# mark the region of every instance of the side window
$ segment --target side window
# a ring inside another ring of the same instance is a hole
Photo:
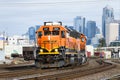
[[[61,37],[64,38],[65,38],[65,31],[61,31]]]
[[[42,33],[43,32],[38,32],[38,37],[40,37],[41,39]]]

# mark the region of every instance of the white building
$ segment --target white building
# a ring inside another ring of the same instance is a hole
[[[28,45],[29,43],[29,38],[25,36],[16,36],[16,35],[12,37],[8,37],[8,45]]]
[[[112,23],[107,23],[106,26],[106,30],[105,28],[106,32],[105,30],[106,34],[105,32],[106,37],[106,41],[107,47],[110,43],[111,42],[117,40],[118,40],[119,34],[119,24],[118,23],[110,22]]]
[[[16,54],[15,55],[22,55],[25,51],[28,51],[29,52],[31,50],[31,52],[34,46],[35,46],[35,43],[33,43],[33,44],[29,43],[29,38],[27,36],[18,36],[18,35],[15,35],[11,37],[8,37],[8,45],[5,46],[5,56],[10,57],[11,59],[12,55]],[[27,48],[27,49],[26,49]],[[32,48],[32,49],[31,49]]]
[[[12,54],[19,54],[20,55],[21,54],[22,56],[23,51],[23,47],[20,45],[6,45],[5,48],[5,56],[10,57],[11,57]]]
[[[88,57],[94,56],[94,47],[91,45],[86,45],[86,47],[87,55],[86,53],[87,57],[90,56]],[[91,54],[88,54],[89,53]]]
[[[0,35],[0,50],[2,50],[4,46],[4,39],[3,35]]]

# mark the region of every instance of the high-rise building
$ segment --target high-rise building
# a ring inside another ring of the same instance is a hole
[[[96,30],[96,22],[94,21],[87,21],[87,36],[88,40],[87,44],[91,44],[91,40],[94,36],[95,38]]]
[[[106,37],[105,40],[106,38],[106,43],[108,47],[110,43],[111,42],[117,40],[118,40],[119,36],[119,24],[117,23],[109,22],[111,23],[107,23],[106,26],[106,32],[105,30],[106,34],[105,32]]]
[[[100,28],[96,27],[96,34],[100,34]]]
[[[78,17],[74,18],[74,25],[76,31],[77,29],[77,31],[85,34],[85,18],[80,16],[76,16]]]
[[[120,41],[120,20],[116,20],[112,21],[114,23],[118,23],[119,25],[119,39]]]
[[[31,41],[35,41],[35,28],[34,27],[30,27],[28,32],[29,34],[29,40]]]
[[[92,38],[95,37],[96,31],[96,22],[94,21],[87,21],[87,34],[88,32],[87,36],[88,38]]]
[[[86,26],[85,28],[85,33],[86,37],[88,33],[88,30]]]
[[[37,31],[40,27],[40,25],[36,25],[36,29]]]
[[[104,8],[103,9],[102,22],[102,31],[104,38],[106,37],[105,33],[106,29],[105,31],[106,27],[105,29],[106,26],[106,23],[111,21],[114,20],[113,8],[112,8],[108,6],[107,6]]]

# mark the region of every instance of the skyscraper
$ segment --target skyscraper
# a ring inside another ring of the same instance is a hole
[[[36,32],[40,27],[40,25],[36,25]]]
[[[99,29],[96,25],[96,34],[100,34],[100,27]]]
[[[106,37],[105,33],[106,29],[105,31],[106,27],[105,29],[106,26],[106,23],[111,21],[114,20],[113,8],[110,8],[109,6],[105,6],[107,7],[103,8],[102,23],[102,31],[104,38]]]
[[[76,16],[78,17],[74,18],[74,25],[76,31],[77,29],[77,31],[85,34],[85,18],[80,16]]]
[[[31,41],[35,41],[35,28],[34,27],[30,27],[28,32],[29,34],[29,40]]]
[[[112,23],[107,23],[106,26],[106,32],[105,30],[106,34],[105,33],[106,37],[106,39],[105,37],[107,46],[111,43],[110,42],[117,40],[118,40],[119,36],[119,24],[118,23],[110,22]]]
[[[91,40],[94,36],[95,38],[96,30],[96,22],[94,21],[87,21],[87,34],[88,40],[87,44],[91,44]]]
[[[88,29],[87,33],[88,31],[87,37],[90,38],[91,38],[95,37],[96,31],[96,22],[94,21],[87,21],[87,31]]]
[[[119,41],[120,39],[120,20],[114,20],[113,23],[118,23],[119,25]]]

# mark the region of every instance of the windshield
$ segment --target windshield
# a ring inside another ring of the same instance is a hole
[[[52,35],[59,35],[59,31],[52,31]]]
[[[53,32],[49,31],[44,31],[44,35],[59,35],[59,31],[51,31]]]
[[[51,35],[51,31],[44,31],[44,35]]]

